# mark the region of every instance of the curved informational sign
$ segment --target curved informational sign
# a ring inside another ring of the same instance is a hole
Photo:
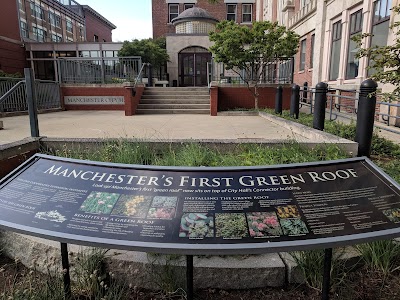
[[[0,226],[20,232],[64,242],[113,248],[167,253],[196,254],[207,254],[260,253],[330,247],[399,236],[400,232],[400,190],[398,185],[366,158],[264,167],[206,168],[185,168],[126,165],[75,160],[43,155],[35,155],[0,183]]]

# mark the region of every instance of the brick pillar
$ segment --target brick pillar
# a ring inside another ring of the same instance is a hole
[[[125,102],[125,116],[130,116],[135,115],[137,107],[139,103],[142,96],[144,90],[144,86],[137,86],[135,89],[135,93],[133,96],[133,89],[130,87],[125,88],[126,92],[124,96]]]
[[[212,86],[210,89],[210,115],[213,116],[217,116],[218,108],[218,86]]]

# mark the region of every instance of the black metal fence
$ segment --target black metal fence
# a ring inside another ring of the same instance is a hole
[[[327,100],[325,110],[327,116],[329,116],[329,120],[336,120],[339,118],[357,121],[358,104],[359,103],[360,91],[356,90],[333,89],[328,87],[326,95]],[[375,120],[386,126],[379,126],[379,123],[375,125],[381,129],[395,133],[400,134],[400,130],[395,130],[393,126],[397,126],[400,122],[400,115],[395,111],[400,110],[400,104],[383,101],[381,95],[377,93],[376,98],[377,98],[375,110]],[[309,113],[314,114],[315,106],[315,102],[316,88],[311,88],[306,84],[300,87],[300,107],[304,109]]]
[[[237,69],[232,70],[227,68],[223,63],[218,63],[213,60],[208,64],[208,80],[209,84],[213,81],[222,84],[243,84],[247,81],[251,81],[263,84],[289,84],[293,82],[293,67],[294,65],[293,58],[280,58],[275,61],[268,63],[262,68],[258,65],[253,68],[249,67],[252,71],[249,71]]]
[[[58,83],[53,81],[35,80],[35,84],[37,104],[38,110],[55,109],[61,108],[60,87]],[[15,112],[26,112],[28,108],[26,96],[26,86],[24,82],[11,94],[0,102],[0,113]],[[19,82],[24,80],[24,78],[0,78],[0,98],[4,95],[11,89]]]
[[[59,78],[60,83],[73,84],[71,83],[88,84],[120,83],[128,81],[134,81],[140,73],[142,65],[141,57],[125,57],[107,58],[101,57],[103,58],[63,58],[58,60]]]

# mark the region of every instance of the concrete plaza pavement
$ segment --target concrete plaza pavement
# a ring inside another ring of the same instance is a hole
[[[122,111],[61,111],[43,114],[39,114],[39,127],[40,135],[52,138],[133,138],[163,140],[186,139],[252,139],[275,140],[286,140],[290,139],[300,141],[306,138],[258,116],[220,116],[214,117],[207,115],[138,115],[126,117]],[[4,124],[4,129],[0,131],[0,144],[5,144],[17,141],[30,136],[29,117],[25,115],[23,116],[6,117],[1,119]]]
[[[315,142],[312,138],[293,132],[287,125],[286,127],[256,115],[220,115],[216,117],[207,115],[185,114],[151,115],[145,115],[125,116],[123,111],[60,111],[38,115],[40,136],[52,138],[131,138],[161,140],[203,139],[232,140],[250,139],[254,140],[275,141],[294,140],[300,142]],[[1,118],[4,129],[0,130],[0,145],[15,142],[30,137],[30,124],[28,115]],[[380,135],[400,145],[400,128],[391,126],[387,128],[393,131],[379,130]],[[386,126],[381,123],[376,123],[381,127]],[[343,122],[350,122],[344,119]]]

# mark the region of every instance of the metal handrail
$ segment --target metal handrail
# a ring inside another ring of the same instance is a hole
[[[134,84],[134,89],[136,89],[137,83],[138,83],[140,79],[144,68],[147,64],[145,63],[143,63],[137,77],[136,78]]]
[[[2,96],[0,98],[0,103],[1,103],[7,99],[19,86],[25,83],[25,80],[22,80],[20,81],[16,84]]]

